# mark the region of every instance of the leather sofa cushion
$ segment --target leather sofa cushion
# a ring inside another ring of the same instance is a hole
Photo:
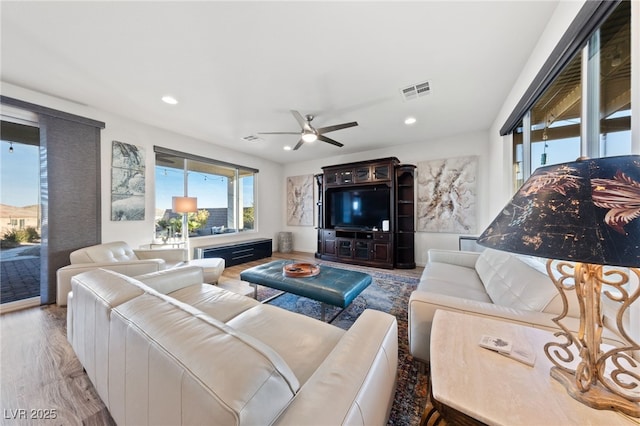
[[[476,270],[485,287],[487,293],[494,304],[524,310],[559,314],[562,309],[561,296],[546,272],[544,264],[532,258],[516,255],[498,250],[486,249],[478,258],[476,265]]]
[[[195,284],[199,285],[203,283],[203,273],[202,268],[195,266],[184,266],[179,268],[166,269],[132,277],[136,280],[141,282],[147,286],[152,288],[162,294],[168,294],[183,288],[191,286]]]
[[[258,303],[255,307],[245,311],[228,322],[229,326],[263,341],[281,355],[294,372],[302,385],[307,381],[334,348],[345,333],[342,329],[306,316],[295,313],[273,306]]]
[[[231,319],[260,303],[254,299],[227,291],[217,286],[209,284],[200,284],[186,287],[168,294],[169,296],[194,307],[204,312],[213,318],[226,323]]]
[[[126,261],[138,260],[136,255],[126,242],[116,241],[87,247],[76,250],[70,254],[70,260],[71,264],[86,263],[121,262]]]
[[[172,292],[169,296],[201,310],[210,316],[225,323],[234,329],[259,339],[280,354],[302,384],[306,382],[310,376],[333,349],[345,332],[340,328],[272,306],[262,304],[253,299],[229,292],[208,283],[196,286],[191,286]],[[297,316],[294,322],[292,316]]]
[[[194,424],[213,418],[220,424],[270,424],[288,404],[300,387],[299,382],[284,360],[271,348],[254,338],[238,331],[192,307],[155,292],[148,292],[114,308],[110,329],[109,364],[109,394],[110,408],[116,422],[129,424],[184,423]],[[188,409],[188,399],[193,400],[193,411]],[[160,411],[150,410],[151,407],[161,407]],[[166,389],[174,389],[178,392],[168,393]],[[131,400],[138,400],[139,404],[132,404]]]
[[[475,270],[464,266],[446,263],[434,262],[428,264],[421,277],[417,290],[432,292],[440,294],[491,303],[491,300],[488,295],[483,284]]]

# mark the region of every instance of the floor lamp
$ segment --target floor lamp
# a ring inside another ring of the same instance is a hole
[[[187,251],[187,260],[191,260],[192,257],[189,242],[188,214],[197,212],[197,197],[176,196],[172,196],[172,212],[182,214],[182,232],[185,248]]]
[[[638,309],[640,266],[640,155],[585,159],[585,160],[538,168],[478,239],[478,243],[484,246],[510,252],[547,258],[547,272],[561,295],[564,305],[563,313],[552,320],[562,330],[554,334],[556,339],[545,345],[545,354],[553,364],[550,374],[564,386],[573,398],[593,408],[619,411],[634,417],[640,417],[640,347],[625,328],[635,326],[629,308]],[[602,345],[603,324],[602,301],[617,306],[614,330],[626,344],[613,348]],[[561,323],[568,313],[568,297],[577,297],[580,310],[579,333],[573,333]]]

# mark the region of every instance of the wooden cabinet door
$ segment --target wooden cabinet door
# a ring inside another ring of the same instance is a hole
[[[371,180],[371,170],[370,166],[366,165],[364,166],[359,166],[355,168],[354,173],[354,182],[356,183],[360,183],[367,182]]]
[[[334,171],[327,171],[324,175],[324,181],[325,187],[338,184],[338,173]]]
[[[338,173],[338,183],[342,185],[347,184],[352,184],[354,181],[354,174],[353,169],[343,169],[345,170],[340,170]]]
[[[355,240],[354,244],[353,257],[354,259],[363,261],[367,261],[371,260],[372,246],[370,241],[366,240]]]
[[[389,242],[379,241],[374,241],[372,244],[373,247],[372,252],[372,261],[387,263],[391,262],[392,256],[391,244]]]
[[[384,163],[386,164],[377,164],[372,166],[372,181],[387,181],[391,180],[392,175],[390,174],[392,169],[390,164]]]
[[[335,231],[325,230],[323,233],[322,246],[323,244],[323,254],[331,256],[336,256],[336,244]]]
[[[336,238],[336,256],[339,258],[352,259],[353,257],[354,240],[345,238]]]

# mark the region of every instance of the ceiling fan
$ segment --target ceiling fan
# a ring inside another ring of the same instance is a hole
[[[343,144],[325,136],[323,134],[351,127],[357,126],[358,122],[352,122],[317,128],[312,127],[311,122],[315,117],[312,115],[306,115],[304,118],[297,110],[291,110],[291,112],[302,129],[298,132],[258,132],[258,134],[297,134],[301,135],[301,138],[292,150],[296,150],[300,148],[304,142],[311,142],[318,140],[340,147],[344,146]]]

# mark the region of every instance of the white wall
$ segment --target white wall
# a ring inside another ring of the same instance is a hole
[[[334,157],[290,164],[285,166],[281,186],[283,194],[286,187],[286,177],[293,176],[322,173],[322,167],[358,161],[362,161],[388,157],[396,157],[403,163],[416,165],[423,161],[474,155],[479,156],[479,164],[477,190],[477,234],[483,231],[483,224],[488,223],[489,181],[488,156],[489,136],[486,131],[479,131],[439,139],[352,154],[338,155]],[[417,232],[416,237],[416,263],[423,266],[426,262],[426,253],[429,248],[439,248],[458,249],[458,234]],[[282,230],[292,232],[294,251],[315,252],[317,248],[317,232],[316,227],[286,226],[286,198],[281,201],[284,214],[282,221]],[[317,210],[314,205],[314,213],[317,218]]]
[[[241,235],[200,237],[190,239],[192,248],[235,240],[262,237],[275,238],[281,225],[283,192],[270,189],[273,182],[282,182],[282,165],[222,147],[133,121],[105,112],[35,92],[2,82],[2,95],[104,122],[107,126],[101,131],[102,241],[124,240],[134,247],[150,243],[154,232],[155,192],[155,158],[152,146],[157,145],[168,148],[258,169],[260,170],[256,183],[258,191],[257,206],[258,204],[257,233],[245,233]],[[111,193],[111,145],[113,140],[144,147],[146,155],[146,217],[144,221],[115,222],[110,220]]]

